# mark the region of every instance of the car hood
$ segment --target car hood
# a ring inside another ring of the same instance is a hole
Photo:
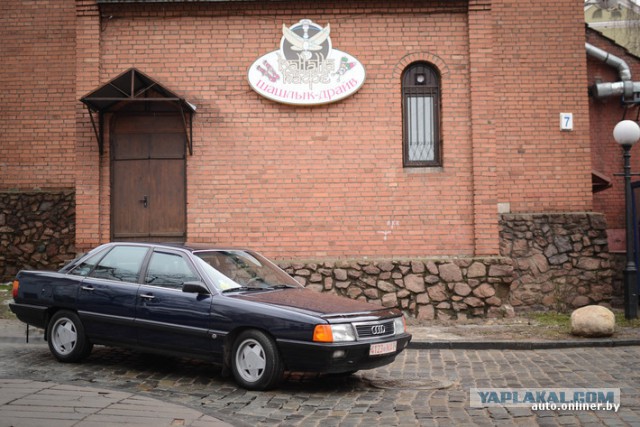
[[[260,292],[256,292],[239,294],[233,297],[245,300],[279,306],[283,306],[297,311],[322,317],[327,319],[332,318],[357,317],[367,316],[384,317],[397,316],[401,314],[397,309],[389,309],[375,304],[327,293],[321,293],[303,288],[294,288]]]

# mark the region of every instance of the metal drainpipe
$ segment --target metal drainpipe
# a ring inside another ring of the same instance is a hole
[[[631,73],[630,68],[624,60],[586,42],[585,46],[587,54],[617,69],[618,70],[621,81],[617,82],[596,83],[593,87],[593,93],[596,98],[602,98],[612,96],[618,96],[622,95],[624,99],[633,99],[635,93],[640,94],[640,82],[633,82],[631,79]]]

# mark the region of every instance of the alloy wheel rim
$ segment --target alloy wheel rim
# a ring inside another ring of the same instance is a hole
[[[249,339],[242,342],[238,349],[236,356],[236,366],[239,374],[246,382],[257,382],[262,376],[266,366],[266,357],[265,352],[260,343],[253,339]]]
[[[77,340],[77,331],[74,324],[69,319],[63,318],[65,319],[60,319],[54,324],[51,340],[57,352],[61,354],[67,354],[74,350]]]

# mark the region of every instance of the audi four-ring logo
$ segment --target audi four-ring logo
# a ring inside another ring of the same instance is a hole
[[[371,327],[371,332],[373,335],[377,335],[384,334],[386,331],[386,329],[384,325],[375,325]]]

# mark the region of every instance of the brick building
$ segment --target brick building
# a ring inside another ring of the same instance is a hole
[[[612,137],[612,130],[616,123],[624,119],[637,120],[638,108],[632,104],[626,105],[622,102],[620,96],[612,96],[598,99],[592,95],[589,99],[590,105],[590,117],[592,145],[592,160],[593,170],[603,179],[600,185],[606,187],[611,186],[610,190],[596,192],[594,196],[594,211],[605,213],[610,230],[622,230],[624,226],[624,193],[622,189],[623,183],[622,178],[616,178],[613,174],[621,172],[622,168],[621,150]],[[633,81],[640,80],[640,59],[595,30],[587,30],[586,42],[624,61],[629,68],[630,75]],[[618,69],[595,58],[590,57],[587,62],[589,81],[591,85],[597,82],[619,82],[620,78]],[[633,161],[636,154],[636,148],[631,151]],[[638,168],[635,161],[634,173]]]
[[[49,0],[45,9],[42,3],[12,0],[0,4],[3,67],[0,72],[3,95],[0,114],[0,190],[5,208],[0,215],[0,236],[7,278],[21,266],[46,267],[108,240],[173,240],[249,246],[277,259],[309,286],[402,307],[412,314],[427,318],[435,316],[499,315],[507,306],[552,307],[608,301],[611,295],[611,263],[606,246],[606,219],[593,211],[592,164],[605,158],[592,149],[583,9],[581,2],[524,2],[501,0],[297,2],[219,1]],[[367,77],[356,92],[335,102],[301,106],[269,100],[252,89],[247,77],[261,56],[283,47],[287,27],[308,44],[297,51],[316,56],[307,39],[330,25],[330,46],[357,58]],[[561,113],[571,113],[571,129],[561,130]],[[311,30],[302,30],[303,19],[312,21]],[[419,144],[428,146],[425,152],[414,151]]]

